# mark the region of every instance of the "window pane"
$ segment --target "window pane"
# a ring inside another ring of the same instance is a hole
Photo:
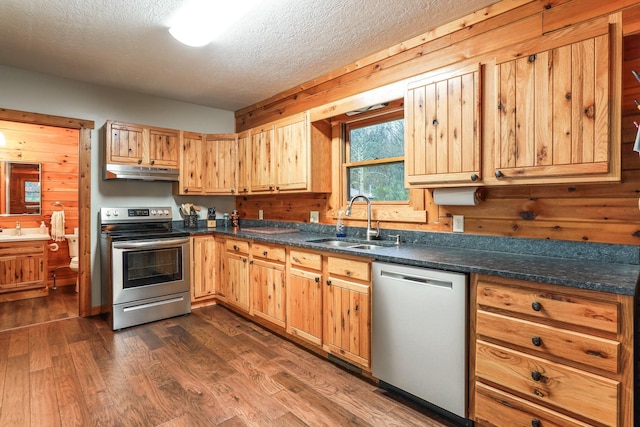
[[[360,128],[351,129],[349,137],[350,139],[350,162],[356,162],[394,157],[400,157],[404,155],[404,119],[390,121]]]
[[[404,188],[404,162],[393,163],[369,166],[353,167],[348,168],[349,194],[349,198],[362,193],[373,201],[407,201],[409,197],[409,190]]]
[[[40,202],[40,182],[31,182],[27,181],[25,184],[25,202],[30,203],[36,203]]]

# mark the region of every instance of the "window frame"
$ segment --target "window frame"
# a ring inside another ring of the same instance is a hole
[[[363,126],[367,123],[383,122],[380,117],[388,117],[404,118],[404,98],[389,101],[387,107],[354,115],[341,114],[330,118],[334,144],[339,145],[334,149],[333,159],[338,166],[334,171],[334,190],[331,198],[333,207],[327,214],[335,220],[340,210],[345,210],[349,202],[347,186],[347,169],[345,165],[346,155],[346,127],[358,123]],[[372,220],[399,223],[427,223],[427,216],[424,189],[409,189],[409,201],[372,201]],[[352,214],[349,218],[350,221],[367,221],[366,203],[361,201],[355,201]],[[404,156],[395,158],[405,162]],[[387,157],[382,163],[389,162]]]

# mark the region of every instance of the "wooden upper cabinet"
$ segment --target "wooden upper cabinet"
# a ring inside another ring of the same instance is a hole
[[[250,173],[251,155],[250,151],[251,145],[251,135],[249,131],[238,133],[237,146],[237,169],[236,173],[237,189],[237,194],[246,194],[249,192],[250,184]]]
[[[481,76],[479,63],[469,66],[436,71],[416,77],[409,82],[405,96],[405,180],[408,187],[428,187],[468,185],[477,185],[481,180],[481,131],[480,127],[481,103]]]
[[[235,195],[237,191],[236,173],[238,168],[237,155],[238,139],[236,134],[212,134],[206,136],[203,161],[204,161],[203,175],[204,177],[204,192],[207,194],[230,195]]]
[[[273,125],[268,125],[251,130],[251,159],[250,188],[250,192],[268,192],[275,189],[273,174]]]
[[[620,132],[615,130],[620,121],[619,112],[620,95],[614,80],[620,78],[619,71],[621,63],[619,43],[620,36],[610,32],[608,25],[601,35],[543,51],[524,52],[521,57],[503,61],[499,58],[494,66],[496,95],[494,165],[495,183],[516,183],[522,181],[540,183],[602,181],[620,180]]]
[[[204,135],[198,133],[184,132],[182,140],[181,159],[181,163],[178,188],[180,194],[199,194],[203,192],[203,155]]]
[[[251,148],[250,191],[255,193],[264,192],[330,192],[330,176],[331,172],[330,147],[331,137],[329,124],[324,122],[310,123],[308,112],[304,112],[252,130],[251,135]]]
[[[176,130],[152,127],[115,121],[107,121],[105,128],[105,160],[106,164],[136,165],[150,167],[168,168],[177,169],[179,163],[180,131]]]
[[[148,146],[149,152],[149,165],[157,167],[178,168],[179,160],[180,131],[176,130],[153,128],[149,128],[149,142]]]
[[[309,123],[307,114],[298,114],[286,120],[280,121],[274,126],[274,135],[275,145],[274,157],[275,161],[274,166],[276,190],[280,191],[291,190],[306,190],[310,179],[309,168],[310,147],[309,136]]]

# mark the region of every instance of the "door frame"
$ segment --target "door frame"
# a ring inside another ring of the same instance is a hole
[[[79,119],[6,109],[0,108],[0,120],[79,130],[78,152],[79,156],[78,196],[79,212],[79,246],[78,250],[79,260],[78,282],[79,288],[79,316],[84,317],[99,314],[100,306],[93,314],[91,303],[91,267],[90,262],[91,258],[90,243],[91,195],[91,132],[95,127],[95,123],[90,120]]]

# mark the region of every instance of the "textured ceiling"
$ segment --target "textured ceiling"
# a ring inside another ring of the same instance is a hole
[[[401,42],[496,2],[496,0],[264,0],[223,36],[205,47],[195,48],[185,46],[172,39],[167,30],[183,0],[0,0],[0,64],[46,73],[94,84],[123,89],[229,110],[237,110]]]

